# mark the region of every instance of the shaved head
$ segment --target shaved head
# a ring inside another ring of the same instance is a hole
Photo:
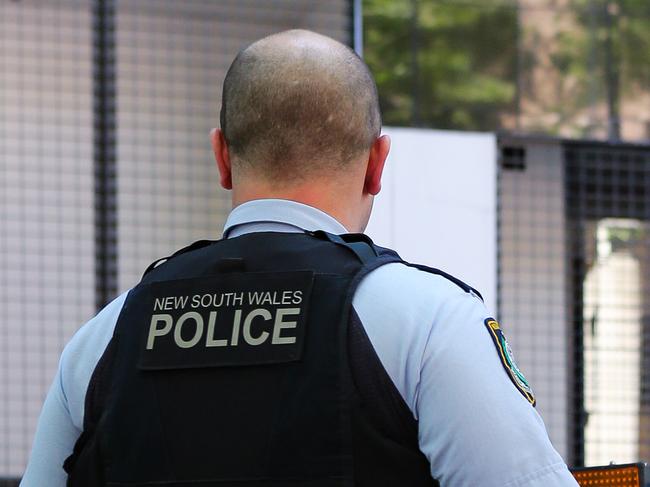
[[[381,123],[376,86],[366,64],[348,47],[330,38],[306,30],[290,30],[261,39],[239,53],[230,67],[224,81],[221,114],[221,127],[230,151],[234,166],[243,171],[251,170],[271,181],[299,179],[344,166],[368,150],[380,133]]]

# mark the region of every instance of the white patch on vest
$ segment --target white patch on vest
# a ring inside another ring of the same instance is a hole
[[[314,273],[310,271],[295,271],[284,273],[234,273],[216,277],[206,277],[156,282],[142,292],[149,292],[150,300],[144,309],[138,312],[142,325],[140,367],[145,370],[282,363],[300,360],[306,339],[307,319]]]
[[[172,334],[175,345],[180,348],[193,348],[202,342],[206,348],[214,347],[237,346],[241,337],[248,345],[259,346],[266,342],[271,335],[271,345],[292,344],[296,342],[296,337],[283,330],[295,329],[298,321],[291,321],[284,318],[301,314],[301,308],[296,307],[288,308],[274,308],[268,309],[260,307],[249,311],[244,315],[241,309],[235,309],[229,331],[230,341],[223,338],[219,339],[215,338],[216,319],[219,311],[211,311],[205,316],[198,312],[192,311],[185,312],[176,320],[169,314],[155,314],[151,317],[147,339],[146,350],[154,350],[157,339]],[[252,329],[254,324],[258,325],[268,321],[273,321],[271,332],[263,330],[255,335]],[[207,320],[208,326],[203,326]],[[243,316],[243,327],[241,325]]]

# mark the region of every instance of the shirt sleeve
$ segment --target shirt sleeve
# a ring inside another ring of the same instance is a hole
[[[21,487],[36,487],[46,485],[54,487],[62,487],[66,485],[67,476],[62,467],[64,461],[69,456],[76,441],[81,432],[73,423],[68,408],[67,400],[61,384],[61,367],[60,364],[55,378],[45,400],[38,424],[28,465],[20,484]]]
[[[542,418],[513,384],[499,358],[497,350],[484,323],[488,314],[481,302],[470,295],[458,293],[443,306],[432,329],[423,354],[416,403],[419,420],[419,435],[420,447],[430,460],[432,473],[443,485],[466,486],[577,486],[576,482],[549,440]]]
[[[67,475],[63,468],[64,461],[71,453],[83,427],[84,404],[86,391],[96,365],[109,342],[124,302],[128,293],[124,293],[106,306],[101,312],[79,329],[67,345],[62,353],[57,372],[46,398],[40,415],[29,461],[21,482],[20,487],[66,487]]]
[[[397,264],[388,264],[368,275],[358,288],[353,304],[384,367],[418,421],[420,450],[429,458],[432,476],[443,486],[515,487],[578,486],[565,464],[551,444],[541,417],[514,385],[503,366],[484,321],[489,315],[481,301],[443,278]]]

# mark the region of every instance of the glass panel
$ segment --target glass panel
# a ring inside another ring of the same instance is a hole
[[[501,129],[575,137],[650,140],[650,2],[635,0],[485,0],[479,1],[419,0],[364,0],[364,55],[377,79],[386,124],[453,129],[489,130]]]

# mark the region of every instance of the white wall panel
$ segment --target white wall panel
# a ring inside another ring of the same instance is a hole
[[[403,128],[386,128],[384,132],[392,137],[392,147],[384,175],[382,191],[377,197],[367,232],[377,244],[393,248],[405,259],[436,267],[452,274],[476,288],[483,294],[489,309],[496,313],[497,210],[496,193],[496,139],[493,134],[428,130]]]

